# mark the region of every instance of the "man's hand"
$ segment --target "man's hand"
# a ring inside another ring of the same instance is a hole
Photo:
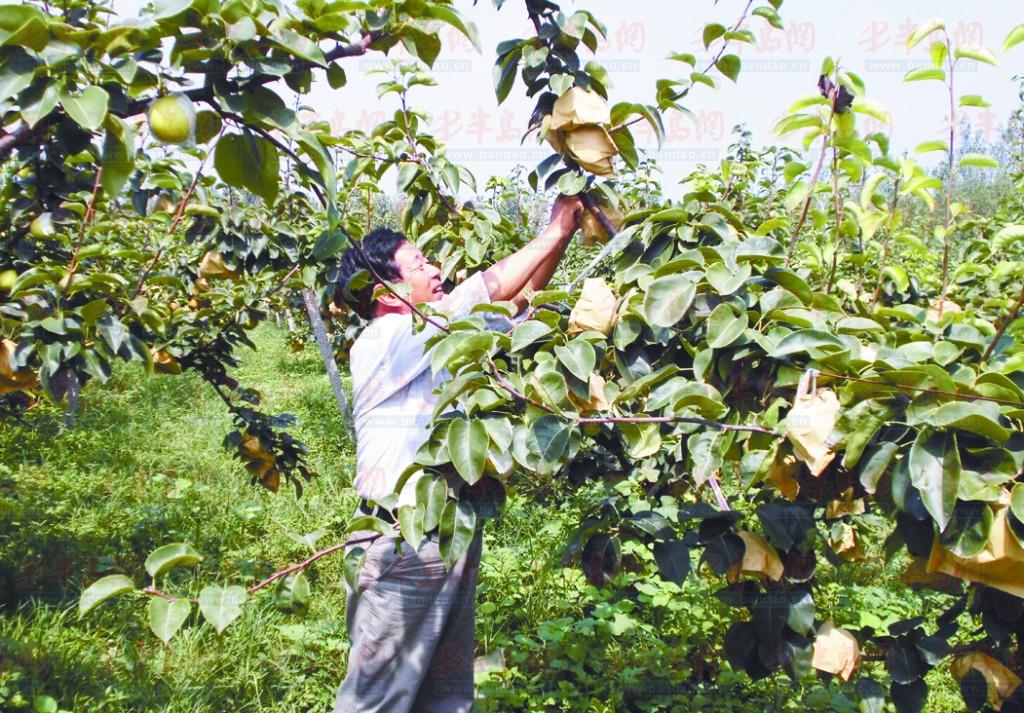
[[[560,196],[553,205],[551,213],[550,224],[561,236],[569,236],[579,228],[585,208],[578,195],[572,196]]]
[[[503,259],[484,272],[484,279],[491,301],[511,300],[520,311],[525,306],[526,300],[523,293],[525,289],[539,290],[548,284],[568,244],[570,238],[581,222],[584,208],[579,196],[560,196],[552,208],[550,224],[542,233],[516,252]]]

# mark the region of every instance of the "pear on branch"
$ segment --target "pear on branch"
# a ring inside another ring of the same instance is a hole
[[[776,550],[759,534],[748,531],[738,531],[737,534],[744,543],[744,553],[741,561],[727,572],[727,579],[731,582],[737,581],[740,574],[754,574],[777,582],[783,577],[784,566]]]
[[[571,159],[583,169],[599,176],[615,175],[612,160],[619,152],[605,126],[610,122],[610,110],[605,99],[595,92],[573,86],[555,101],[550,116],[545,117],[546,130],[545,137],[555,150]]]
[[[165,350],[161,349],[151,348],[151,354],[154,370],[159,373],[164,373],[177,375],[182,373],[182,368],[178,360]]]
[[[580,225],[581,236],[580,245],[591,246],[598,243],[605,244],[615,233],[610,233],[595,214],[595,209],[601,211],[617,234],[623,220],[623,213],[618,207],[611,205],[599,194],[595,195],[591,194],[594,205],[594,210],[589,208],[583,212]]]
[[[588,125],[599,125],[608,124],[611,120],[609,107],[603,97],[591,90],[585,90],[579,87],[572,87],[555,101],[551,116],[551,129],[570,131]]]
[[[980,651],[973,651],[954,660],[949,668],[955,679],[962,679],[972,670],[977,671],[983,676],[987,684],[987,698],[990,705],[996,710],[1001,710],[1004,699],[1008,698],[1022,682],[1016,674],[994,658]]]
[[[35,238],[40,239],[52,237],[55,233],[55,230],[52,213],[48,212],[44,212],[35,217],[31,222],[29,228],[30,235]]]
[[[265,487],[275,492],[278,490],[280,473],[276,467],[276,457],[264,448],[260,438],[256,435],[246,431],[239,446],[239,453],[241,458],[245,463],[246,469]]]
[[[835,392],[829,389],[809,389],[809,372],[801,379],[793,406],[786,418],[786,438],[792,443],[795,456],[807,465],[812,475],[819,476],[831,462],[835,458],[835,454],[827,444],[827,439],[834,429],[841,407]]]
[[[568,330],[570,334],[587,331],[596,331],[608,336],[611,332],[616,320],[616,297],[603,278],[587,278],[584,282],[580,296],[570,313]]]
[[[33,388],[36,384],[36,377],[30,370],[24,369],[17,370],[13,368],[12,363],[17,344],[10,339],[2,339],[0,343],[0,394],[3,394]]]
[[[223,261],[223,257],[219,251],[211,250],[204,254],[199,267],[198,272],[199,277],[205,280],[222,279],[237,280],[239,276],[237,272],[228,268]]]
[[[157,98],[149,106],[147,117],[151,134],[158,140],[166,144],[178,144],[187,142],[194,138],[194,134],[196,122],[196,113],[194,105],[189,98],[180,93]]]
[[[839,676],[844,681],[848,681],[860,664],[861,658],[859,643],[853,635],[844,629],[835,626],[830,620],[819,629],[813,646],[812,667]]]
[[[607,130],[603,126],[592,125],[581,127],[564,133],[563,140],[566,153],[582,168],[598,176],[607,176],[614,175],[614,168],[612,160],[618,153],[618,149]]]

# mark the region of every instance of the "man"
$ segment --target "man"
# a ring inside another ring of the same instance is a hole
[[[347,674],[337,693],[335,713],[468,713],[473,701],[474,603],[482,534],[479,528],[466,554],[447,571],[440,556],[437,530],[428,534],[415,552],[405,541],[381,537],[366,546],[365,560],[355,591],[348,589],[346,617],[351,645]],[[415,316],[408,305],[389,291],[372,298],[380,282],[356,291],[349,305],[369,323],[350,349],[357,451],[355,488],[361,500],[356,515],[373,514],[392,523],[395,517],[375,503],[394,491],[399,478],[426,439],[437,397],[434,391],[449,375],[443,370],[433,375],[425,342],[439,330],[428,323],[419,333],[413,330]],[[405,299],[413,304],[426,302],[452,320],[468,315],[476,304],[508,300],[521,312],[526,305],[526,289],[539,290],[548,284],[578,224],[584,208],[578,197],[560,197],[552,208],[550,225],[522,249],[462,282],[448,294],[443,291],[439,268],[429,262],[419,249],[397,232],[378,228],[361,241],[362,250],[376,274],[386,281],[408,285]],[[367,266],[351,247],[341,258],[341,284]],[[415,476],[399,492],[398,504],[415,503]]]

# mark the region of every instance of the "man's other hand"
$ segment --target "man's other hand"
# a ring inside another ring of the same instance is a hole
[[[572,196],[560,196],[555,202],[552,208],[550,221],[552,227],[556,228],[561,235],[566,236],[570,235],[578,229],[585,209],[581,200],[577,194]]]

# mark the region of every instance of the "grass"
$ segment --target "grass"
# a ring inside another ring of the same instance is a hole
[[[282,331],[268,324],[254,334],[259,350],[247,354],[236,376],[241,384],[261,391],[265,411],[296,415],[295,435],[308,444],[310,461],[320,475],[298,499],[287,487],[276,495],[251,486],[241,465],[220,447],[231,421],[216,396],[195,375],[145,376],[138,367],[119,367],[110,383],[86,388],[77,425],[70,429],[57,409],[44,404],[0,434],[0,710],[30,709],[34,696],[51,695],[65,711],[158,711],[172,713],[329,711],[345,669],[348,648],[340,557],[324,557],[308,572],[314,593],[306,617],[278,612],[267,590],[245,604],[245,614],[219,636],[195,612],[167,647],[148,630],[144,595],[119,597],[79,620],[76,601],[81,589],[107,573],[127,573],[140,588],[148,583],[142,563],[153,549],[169,542],[188,541],[205,557],[194,570],[175,569],[159,584],[163,589],[192,595],[211,582],[250,586],[281,566],[303,559],[311,550],[300,538],[313,532],[320,547],[339,542],[356,500],[351,487],[354,458],[314,345],[292,354]],[[525,481],[512,489],[505,517],[487,526],[478,597],[477,654],[504,659],[502,671],[478,678],[482,711],[684,711],[845,710],[837,687],[811,681],[795,687],[783,676],[755,683],[728,670],[719,653],[722,636],[735,615],[713,596],[720,579],[692,575],[682,588],[650,578],[631,593],[589,587],[576,567],[563,567],[557,552],[597,493],[583,490],[574,500],[555,502]],[[876,580],[870,596],[905,615],[927,611],[929,601]],[[833,607],[856,609],[857,592],[845,571],[820,606],[823,617]],[[944,670],[929,676],[944,688],[929,700],[929,711],[959,711],[955,687]]]

